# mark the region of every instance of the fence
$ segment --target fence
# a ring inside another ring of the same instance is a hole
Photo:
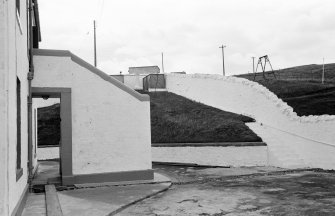
[[[163,74],[150,74],[143,78],[143,89],[144,91],[148,91],[150,89],[165,89],[166,87],[165,75]]]

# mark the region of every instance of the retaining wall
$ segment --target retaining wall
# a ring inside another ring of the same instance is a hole
[[[191,146],[177,147],[152,147],[152,161],[157,162],[189,163],[193,164],[213,166],[230,166],[234,167],[245,166],[268,166],[267,146],[245,146],[241,147],[231,146],[227,147],[213,146],[209,146],[193,147]]]
[[[326,115],[318,116],[307,116],[299,117],[293,110],[293,109],[262,85],[242,78],[232,77],[225,77],[218,75],[205,75],[195,74],[191,75],[169,74],[166,77],[167,90],[174,93],[205,104],[224,110],[245,115],[252,117],[258,122],[284,132],[299,136],[307,140],[317,146],[320,145],[335,146],[335,116]],[[309,151],[305,149],[299,153],[302,158],[305,158]],[[292,145],[296,144],[288,138],[284,141]],[[308,166],[314,167],[313,162],[309,162]],[[324,160],[334,161],[334,158],[328,158]],[[306,149],[314,150],[306,145]],[[271,148],[271,143],[267,143],[269,148]],[[319,157],[322,157],[322,153],[319,152]],[[301,166],[306,166],[306,164],[301,164]]]

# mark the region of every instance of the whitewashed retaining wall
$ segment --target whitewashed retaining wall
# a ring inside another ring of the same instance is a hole
[[[47,55],[38,55],[34,56],[35,69],[35,78],[33,81],[33,87],[53,87],[57,88],[62,87],[71,88],[72,106],[72,140],[73,174],[84,174],[125,171],[142,170],[151,169],[150,101],[142,101],[133,96],[139,94],[129,89],[126,91],[118,86],[123,84],[114,84],[106,80],[112,79],[107,75],[99,71],[100,76],[90,70],[93,68],[84,63],[85,67],[74,62],[73,58],[82,63],[82,60],[66,51],[51,51],[46,51]]]
[[[326,115],[318,116],[309,116],[299,117],[293,110],[293,109],[262,85],[242,78],[230,77],[223,77],[219,75],[205,75],[195,74],[191,75],[169,74],[166,76],[167,90],[169,91],[197,101],[220,109],[253,117],[256,121],[265,125],[303,137],[316,145],[320,145],[335,146],[335,116]],[[299,153],[302,158],[306,157],[306,151]],[[335,157],[327,158],[332,164]],[[284,141],[293,145],[295,144],[288,139]],[[314,162],[309,162],[308,166],[314,166]],[[272,143],[268,143],[270,149]],[[307,164],[301,164],[302,167]]]
[[[212,147],[206,146],[208,147],[152,147],[152,161],[159,162],[191,163],[193,164],[213,166],[231,166],[235,167],[244,166],[268,166],[267,150],[267,146],[258,146],[236,147]]]
[[[58,159],[60,158],[59,151],[59,147],[41,147],[43,148],[39,147],[41,148],[37,148],[37,156],[38,160],[45,160],[54,159]]]

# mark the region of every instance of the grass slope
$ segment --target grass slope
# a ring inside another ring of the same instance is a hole
[[[252,142],[263,141],[243,123],[255,121],[252,118],[245,116],[223,111],[203,104],[192,101],[172,93],[161,92],[159,93],[148,93],[151,98],[151,129],[152,143],[187,143],[222,142]],[[60,120],[59,115],[60,107],[59,103],[48,107],[39,108],[38,113],[38,133],[39,145],[58,145],[60,137]]]
[[[213,142],[249,142],[260,141],[262,140],[243,123],[255,121],[252,118],[237,114],[223,111],[203,104],[195,102],[175,94],[166,92],[157,92],[155,93],[149,93],[151,100],[151,123],[152,143],[181,143],[190,142],[194,143]]]
[[[280,98],[293,108],[296,113],[300,116],[329,114],[330,115],[335,115],[335,64],[325,65],[325,83],[321,84],[322,65],[309,65],[301,66],[275,71],[277,79],[274,79],[272,74],[265,74],[268,80],[264,80],[261,74],[257,74],[255,81],[263,85],[276,94]],[[253,74],[244,74],[237,76],[253,80]]]
[[[60,137],[60,104],[56,104],[46,107],[38,108],[38,144],[39,146],[52,145],[59,145]]]

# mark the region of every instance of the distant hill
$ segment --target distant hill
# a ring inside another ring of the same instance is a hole
[[[314,64],[310,64],[312,65],[307,65],[292,67],[284,69],[274,71],[277,77],[277,79],[282,80],[306,81],[313,82],[321,82],[322,74],[322,69],[323,71],[322,65]],[[325,83],[335,83],[335,63],[331,63],[333,64],[325,64]],[[254,74],[250,73],[248,74],[236,75],[237,77],[241,77],[253,80]],[[258,72],[260,73],[256,73],[256,81],[258,80],[262,80],[262,73]],[[274,79],[272,74],[266,73],[266,77],[270,79]]]
[[[321,83],[322,73],[322,65],[311,64],[313,65],[308,65],[293,67],[275,71],[276,80],[272,74],[266,71],[265,75],[266,79],[265,81],[261,73],[257,73],[255,81],[263,85],[276,94],[277,96],[290,105],[299,116],[310,115],[320,115],[324,114],[335,115],[335,64],[325,64],[325,80],[324,84]],[[246,78],[252,81],[254,80],[254,74],[244,74],[236,76],[238,77]]]

